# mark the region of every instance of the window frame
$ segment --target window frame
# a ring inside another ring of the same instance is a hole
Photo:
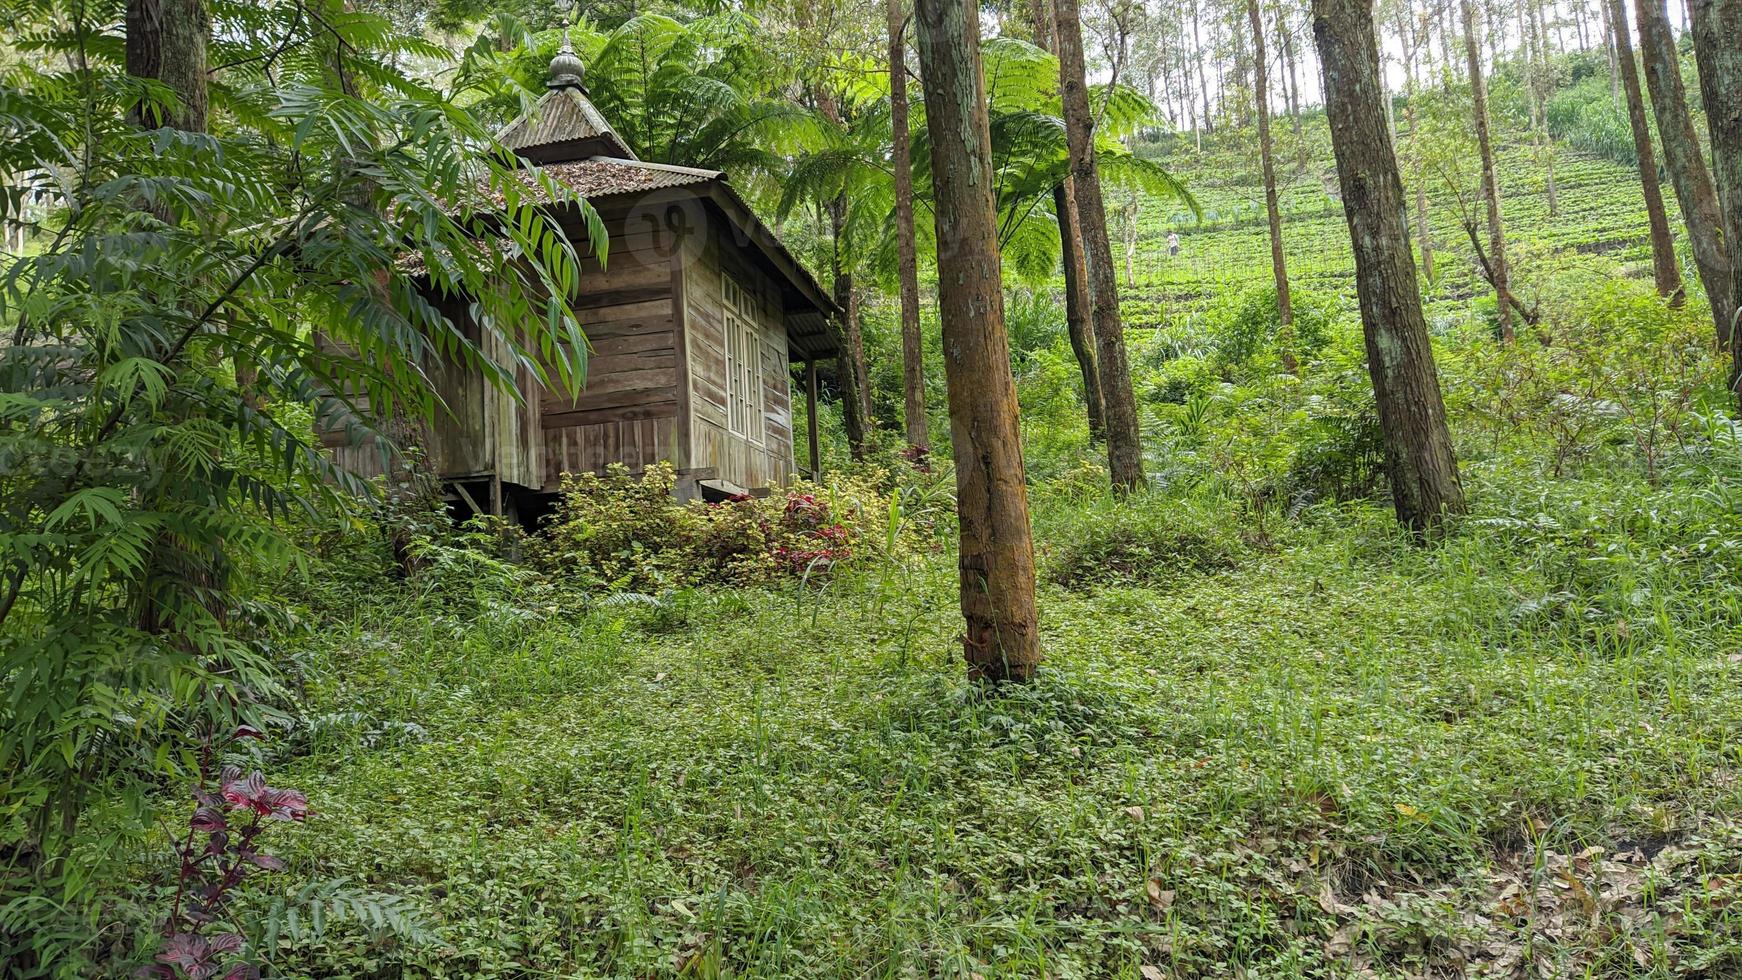
[[[728,405],[727,431],[761,448],[766,442],[765,401],[762,388],[763,328],[758,316],[758,305],[752,293],[727,275],[722,274],[722,321],[725,345]]]

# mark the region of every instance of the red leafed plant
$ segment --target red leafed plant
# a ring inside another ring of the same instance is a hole
[[[162,929],[164,939],[153,964],[140,971],[142,976],[191,980],[252,980],[260,975],[256,967],[240,957],[244,937],[221,928],[220,919],[227,901],[248,875],[257,870],[283,871],[285,862],[259,850],[258,839],[274,822],[301,822],[307,815],[309,803],[302,792],[268,786],[260,771],[245,773],[237,766],[225,766],[213,777],[213,760],[220,745],[208,738],[202,748],[198,778],[193,793],[195,806],[186,836],[173,841],[180,862],[174,906]],[[259,730],[243,725],[223,742],[262,737]]]
[[[775,538],[779,542],[772,550],[772,556],[791,574],[803,575],[813,570],[827,570],[837,562],[851,558],[853,531],[833,514],[826,500],[819,500],[813,493],[790,493],[783,509]]]

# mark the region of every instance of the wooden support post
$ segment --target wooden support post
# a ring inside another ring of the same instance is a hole
[[[807,433],[810,469],[810,479],[815,480],[820,479],[820,463],[819,430],[817,417],[818,395],[818,382],[815,358],[806,358]]]
[[[473,516],[479,515],[483,512],[476,501],[465,487],[464,483],[456,481],[452,484],[458,494],[470,509]]]
[[[490,514],[495,517],[501,517],[503,513],[503,490],[501,476],[497,473],[493,473],[490,482]]]

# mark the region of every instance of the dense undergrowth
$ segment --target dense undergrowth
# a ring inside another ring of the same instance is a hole
[[[1622,279],[1558,299],[1542,335],[1501,351],[1477,327],[1442,337],[1440,356],[1473,512],[1427,548],[1400,534],[1384,503],[1354,322],[1329,298],[1295,376],[1276,372],[1276,333],[1242,321],[1250,303],[1230,299],[1203,330],[1158,335],[1139,362],[1154,490],[1114,500],[1051,373],[1069,366],[1058,343],[1023,355],[1046,664],[1035,684],[988,696],[962,680],[944,475],[889,466],[797,492],[841,501],[856,549],[819,575],[777,572],[715,583],[585,575],[559,548],[522,563],[491,555],[496,535],[425,530],[420,572],[398,581],[383,550],[347,535],[311,575],[284,585],[297,624],[278,640],[297,694],[261,762],[311,799],[307,832],[282,837],[287,883],[251,896],[243,914],[278,923],[302,907],[296,887],[396,896],[394,923],[343,913],[264,950],[273,970],[307,976],[1058,976],[1729,976],[1742,969],[1742,830],[1735,827],[1742,634],[1742,441],[1725,416],[1699,310],[1669,311],[1644,285]],[[686,548],[704,515],[648,528],[613,552],[659,567],[662,544]],[[598,502],[634,496],[623,484],[589,495],[593,527],[613,526]],[[736,506],[778,520],[778,500]]]

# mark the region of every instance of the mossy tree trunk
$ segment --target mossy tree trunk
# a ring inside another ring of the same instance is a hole
[[[1419,533],[1433,530],[1446,516],[1463,511],[1464,503],[1403,216],[1406,204],[1392,144],[1387,138],[1384,104],[1386,100],[1370,0],[1313,0],[1313,26],[1325,81],[1325,98],[1346,217],[1351,236],[1368,359],[1385,446],[1386,465],[1398,520]]]
[[[1693,0],[1690,8],[1692,32],[1712,150],[1712,173],[1719,204],[1730,266],[1731,388],[1742,398],[1742,393],[1742,320],[1742,264],[1742,0]]]
[[[159,119],[141,110],[135,113],[137,121],[149,128],[164,126],[191,132],[205,132],[208,112],[207,51],[211,22],[204,0],[129,0],[125,13],[125,71],[134,77],[159,81],[175,94],[178,104]]]
[[[1056,47],[1060,62],[1061,90],[1072,176],[1093,300],[1093,326],[1104,410],[1104,422],[1111,480],[1115,489],[1122,492],[1138,488],[1144,480],[1138,421],[1119,306],[1117,275],[1110,244],[1105,208],[1094,145],[1094,119],[1088,98],[1078,0],[1055,0]]]
[[[1722,217],[1712,178],[1701,152],[1698,134],[1688,109],[1687,96],[1680,72],[1680,59],[1662,0],[1638,0],[1637,11],[1643,65],[1666,162],[1688,234],[1695,267],[1712,309],[1717,340],[1721,348],[1728,350],[1731,332],[1730,313],[1737,304],[1730,279],[1730,262],[1722,234]]]
[[[960,603],[966,626],[964,645],[971,678],[1026,681],[1039,661],[1034,560],[1015,392],[1005,323],[992,174],[990,137],[979,51],[978,7],[967,0],[916,0],[917,37],[933,173],[940,305],[953,450],[957,468],[957,505],[960,527]]]

